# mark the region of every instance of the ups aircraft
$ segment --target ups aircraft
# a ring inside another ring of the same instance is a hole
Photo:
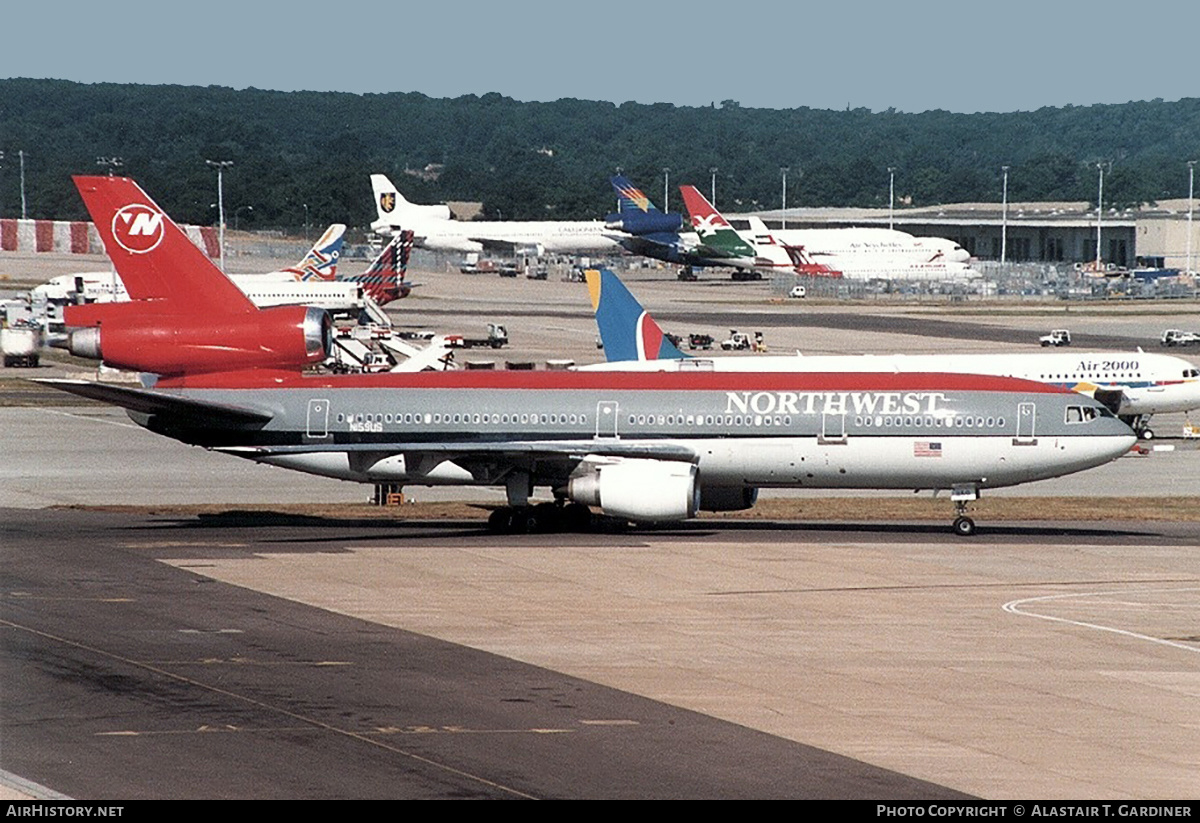
[[[959,508],[954,531],[965,536],[976,530],[964,507],[983,489],[1054,477],[1103,464],[1129,450],[1135,435],[1099,403],[1052,386],[1009,378],[937,373],[736,373],[680,371],[668,373],[482,371],[339,375],[304,370],[327,356],[330,324],[321,310],[299,307],[257,308],[190,241],[133,180],[77,176],[76,183],[133,302],[67,307],[66,323],[94,331],[98,352],[110,365],[154,374],[141,389],[62,379],[41,382],[125,408],[137,423],[165,436],[267,464],[363,483],[497,486],[506,489],[508,505],[493,512],[488,525],[499,532],[577,526],[588,522],[592,508],[634,522],[681,521],[703,510],[734,510],[752,507],[759,488],[945,489]],[[551,489],[556,503],[528,505],[538,487]]]

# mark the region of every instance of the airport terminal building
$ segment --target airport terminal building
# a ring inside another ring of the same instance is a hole
[[[1003,248],[1005,259],[1012,262],[1084,263],[1096,260],[1097,211],[1084,202],[1009,203],[1006,216],[1000,203],[956,204],[894,210],[845,208],[793,208],[755,213],[773,228],[891,227],[919,236],[935,236],[954,240],[979,260],[1000,260]],[[1105,263],[1125,268],[1142,266],[1188,270],[1189,228],[1191,233],[1191,271],[1200,266],[1200,222],[1194,214],[1189,221],[1189,201],[1184,198],[1129,210],[1106,210],[1099,222],[1101,257]]]

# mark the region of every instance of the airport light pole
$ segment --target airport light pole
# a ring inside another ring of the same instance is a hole
[[[1006,246],[1007,224],[1007,186],[1009,166],[1002,166],[1003,176],[1002,201],[1002,239],[1000,261],[1003,265],[1006,261]]]
[[[714,209],[716,208],[715,183],[718,168],[717,167],[710,167],[711,179],[711,202]]]
[[[895,167],[888,167],[889,177],[889,230],[894,230],[894,185]]]
[[[1099,175],[1097,218],[1096,253],[1095,265],[1097,274],[1102,273],[1101,240],[1102,214],[1103,206],[1103,191],[1104,167],[1102,162],[1098,162],[1096,165]]]
[[[218,201],[219,225],[220,269],[225,273],[225,221],[223,205],[223,171],[233,165],[233,161],[227,160],[216,161],[206,159],[206,164],[216,169],[218,177]]]
[[[1193,227],[1194,185],[1194,170],[1197,160],[1191,160],[1186,162],[1189,168],[1189,203],[1187,227],[1187,271],[1189,274],[1193,271],[1192,260],[1192,248],[1193,238],[1192,231]]]
[[[787,189],[787,176],[791,166],[780,166],[782,181],[782,191],[781,230],[786,230]]]
[[[664,213],[669,211],[669,181],[670,167],[663,167],[664,181],[664,204],[663,209]]]
[[[27,219],[26,206],[25,177],[25,154],[23,150],[19,150],[20,172],[21,219]]]

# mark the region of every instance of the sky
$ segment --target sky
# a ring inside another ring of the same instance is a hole
[[[288,91],[419,92],[435,98],[494,92],[526,102],[565,98],[699,106],[731,99],[746,107],[928,111],[1025,111],[1039,108],[1200,96],[1200,4],[1193,0],[1128,2],[1057,0],[858,2],[713,2],[704,0],[580,3],[534,0],[347,3],[206,0],[190,4],[158,0],[34,3],[27,0],[0,12],[0,77],[54,78],[78,81],[253,87]]]

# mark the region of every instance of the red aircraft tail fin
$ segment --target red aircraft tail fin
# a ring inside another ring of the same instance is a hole
[[[75,176],[74,180],[111,259],[132,300],[154,302],[158,308],[205,316],[253,312],[257,308],[234,283],[225,276],[166,214],[133,180],[121,177]]]

